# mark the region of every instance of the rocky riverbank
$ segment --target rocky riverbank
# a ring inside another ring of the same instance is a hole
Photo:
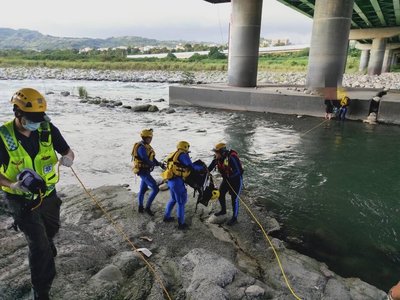
[[[227,82],[227,72],[214,71],[210,72],[203,71],[199,72],[167,71],[135,71],[76,69],[61,69],[41,68],[37,67],[33,68],[14,67],[12,68],[0,68],[0,80],[42,79],[75,80],[113,81],[130,82],[157,82],[180,83],[223,83]],[[380,75],[345,74],[343,80],[343,86],[348,87],[372,88],[379,89],[385,88],[394,89],[400,89],[400,73],[385,73]],[[258,73],[258,84],[264,84],[305,85],[306,81],[306,73],[296,72],[278,73],[280,72],[267,72],[263,71]]]
[[[238,223],[231,227],[224,224],[230,216],[217,218],[211,214],[219,207],[200,205],[195,212],[195,200],[191,198],[186,207],[186,221],[190,226],[188,230],[179,231],[175,223],[164,223],[162,219],[165,205],[169,198],[168,190],[160,192],[152,206],[157,215],[138,214],[136,207],[136,195],[122,186],[104,186],[91,191],[95,198],[130,239],[137,248],[147,248],[153,253],[148,259],[172,299],[295,299],[286,285],[273,251],[262,235],[261,231],[242,206]],[[52,299],[165,299],[160,285],[139,254],[132,251],[131,247],[116,231],[104,214],[80,188],[71,186],[62,188],[59,195],[63,198],[62,213],[62,227],[56,241],[58,252],[56,263],[58,272],[51,291]],[[356,278],[343,278],[330,271],[326,265],[287,248],[281,240],[271,238],[293,290],[301,299],[382,300],[386,293]],[[7,229],[12,219],[3,213],[0,217],[0,293],[2,300],[28,299],[30,287],[26,243],[22,234]],[[252,202],[247,204],[268,232],[279,230],[279,223]]]

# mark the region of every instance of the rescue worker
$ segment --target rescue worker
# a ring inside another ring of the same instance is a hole
[[[215,153],[214,158],[208,167],[210,173],[216,166],[223,179],[219,188],[220,195],[219,196],[219,201],[222,209],[214,215],[217,216],[226,215],[226,202],[225,198],[227,191],[231,195],[233,214],[231,219],[227,223],[227,225],[234,225],[237,221],[239,209],[239,198],[243,184],[242,176],[243,170],[241,162],[236,151],[227,149],[225,143],[219,143],[211,150]]]
[[[166,178],[170,193],[170,199],[166,206],[164,217],[164,222],[171,222],[175,220],[171,215],[173,209],[176,203],[177,205],[178,229],[183,230],[188,228],[188,226],[185,222],[185,205],[187,201],[187,191],[184,180],[187,178],[192,170],[201,171],[205,170],[202,166],[193,164],[189,155],[190,144],[184,140],[177,143],[177,150],[171,153],[167,158],[167,168],[162,175],[165,180]]]
[[[145,212],[154,217],[154,213],[151,209],[151,205],[159,191],[159,187],[154,179],[151,174],[155,166],[159,166],[163,168],[162,164],[156,160],[155,156],[155,152],[150,144],[152,140],[153,136],[153,129],[143,129],[140,135],[142,140],[134,144],[132,155],[134,163],[134,167],[133,169],[134,173],[138,175],[141,179],[140,187],[138,195],[138,205],[139,203],[138,212],[141,213]],[[151,191],[146,204],[146,208],[144,208],[144,196],[149,187]]]
[[[339,120],[345,120],[347,111],[350,103],[350,98],[346,96],[345,96],[341,99],[340,103],[339,116]]]
[[[11,212],[15,222],[15,230],[20,229],[24,234],[28,244],[29,252],[29,262],[33,295],[33,299],[39,299],[44,300],[49,299],[49,292],[56,273],[54,258],[57,254],[57,250],[54,244],[53,239],[59,230],[60,224],[60,207],[62,202],[56,192],[55,185],[58,181],[58,173],[56,167],[57,161],[60,165],[71,167],[74,160],[74,154],[57,127],[50,123],[50,119],[45,113],[47,106],[44,96],[36,90],[31,88],[21,88],[11,98],[15,118],[0,127],[0,185],[5,195],[6,202]],[[43,182],[43,186],[38,195],[33,194],[29,187],[35,180]],[[62,155],[59,160],[55,151]],[[27,175],[22,178],[21,173]]]

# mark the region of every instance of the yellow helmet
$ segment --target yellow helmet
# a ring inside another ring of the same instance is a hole
[[[188,142],[184,141],[180,141],[179,143],[178,141],[177,148],[178,150],[182,150],[186,152],[190,151],[189,150],[190,144]]]
[[[216,144],[214,148],[213,147],[212,151],[217,152],[218,152],[222,151],[226,149],[226,143],[221,142],[217,144]]]
[[[140,132],[142,133],[140,134],[142,138],[153,137],[153,129],[144,129]]]
[[[28,113],[44,113],[47,108],[47,104],[45,99],[43,95],[36,90],[31,88],[22,88],[15,93],[11,99],[11,103],[15,104],[21,111]]]

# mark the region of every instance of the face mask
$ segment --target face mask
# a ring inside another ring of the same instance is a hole
[[[35,123],[37,122],[32,122],[24,118],[22,118],[21,121],[21,123],[24,129],[31,131],[36,131],[40,126],[41,122]]]

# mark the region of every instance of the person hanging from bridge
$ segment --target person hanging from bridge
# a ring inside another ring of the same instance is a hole
[[[141,213],[145,212],[151,216],[154,216],[154,213],[151,208],[152,203],[159,191],[159,188],[151,173],[156,165],[162,168],[166,168],[155,158],[155,152],[150,144],[152,140],[153,136],[153,129],[143,129],[140,135],[142,140],[134,144],[132,152],[132,156],[134,164],[133,167],[133,172],[138,175],[141,179],[140,187],[138,195],[138,212]],[[144,197],[146,192],[150,187],[151,192],[148,198],[145,209],[144,206]]]
[[[163,179],[166,180],[170,191],[170,199],[166,206],[164,216],[164,222],[171,222],[175,220],[171,215],[173,209],[176,203],[177,205],[178,229],[183,230],[188,229],[188,226],[185,222],[185,207],[187,200],[187,190],[185,184],[185,180],[193,170],[200,172],[205,171],[203,166],[192,163],[189,153],[190,144],[186,141],[180,141],[177,145],[177,150],[168,155],[166,160],[167,168],[162,175]]]
[[[31,88],[21,88],[11,98],[15,118],[0,127],[0,185],[5,195],[6,202],[14,219],[13,227],[16,231],[21,230],[24,234],[28,244],[33,298],[43,300],[49,299],[49,293],[56,271],[54,258],[57,254],[57,250],[54,244],[53,240],[60,228],[60,207],[62,202],[57,195],[55,186],[59,179],[58,173],[55,167],[56,163],[71,168],[74,160],[74,153],[61,134],[58,128],[51,123],[49,118],[45,113],[47,106],[44,96],[36,90]],[[55,151],[62,155],[59,160]]]
[[[237,222],[239,209],[239,199],[243,184],[243,169],[242,164],[236,151],[227,149],[226,144],[221,142],[221,143],[216,144],[212,151],[215,153],[214,158],[207,168],[211,172],[216,166],[223,179],[219,188],[220,195],[219,196],[219,201],[222,209],[214,215],[217,216],[226,215],[226,201],[225,197],[228,191],[231,197],[233,213],[232,218],[227,223],[227,225],[232,225]]]

